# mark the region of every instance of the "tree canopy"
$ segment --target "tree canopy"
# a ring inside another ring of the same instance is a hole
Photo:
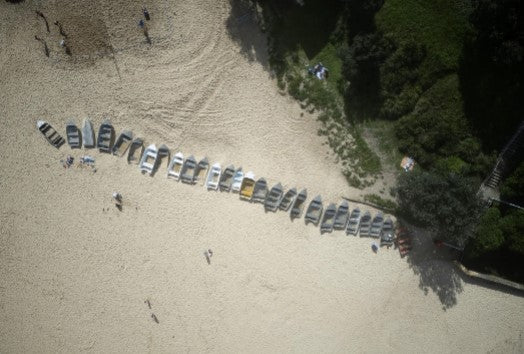
[[[458,245],[463,245],[467,238],[471,236],[478,220],[480,205],[472,185],[458,175],[452,174],[443,175],[427,172],[410,172],[400,176],[397,187],[397,192],[400,212],[406,217],[416,223],[429,229],[439,239],[454,243]]]

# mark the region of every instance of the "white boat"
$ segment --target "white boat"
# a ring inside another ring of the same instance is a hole
[[[244,174],[241,167],[236,170],[236,171],[233,178],[233,182],[231,188],[233,192],[239,192],[241,187],[243,178],[244,178]]]
[[[84,148],[94,148],[95,146],[95,136],[93,127],[91,121],[88,119],[84,119],[83,123],[82,132],[82,136],[83,144]]]
[[[184,161],[183,154],[179,152],[175,154],[168,167],[167,177],[175,179],[177,182],[180,178],[181,172],[183,165]]]
[[[139,166],[140,170],[144,173],[149,173],[150,175],[152,174],[156,164],[156,161],[158,157],[158,151],[155,144],[152,144],[147,147],[142,155]]]
[[[207,177],[206,184],[208,190],[212,189],[217,191],[219,183],[221,174],[221,167],[219,163],[215,163],[211,168]]]

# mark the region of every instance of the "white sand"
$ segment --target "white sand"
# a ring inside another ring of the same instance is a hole
[[[89,116],[97,126],[108,116],[118,131],[127,127],[150,142],[165,143],[173,150],[244,168],[266,178],[271,186],[279,180],[287,187],[307,187],[311,197],[321,192],[326,202],[339,202],[342,196],[356,196],[359,192],[348,187],[324,140],[316,135],[318,124],[291,99],[280,95],[266,67],[265,39],[250,20],[239,25],[229,18],[230,2],[217,0],[157,1],[147,3],[153,20],[149,24],[153,47],[147,47],[137,26],[142,2],[124,1],[28,1],[15,5],[0,1],[0,148],[0,352],[77,352],[85,350],[108,352],[484,352],[488,351],[523,352],[524,298],[464,281],[448,263],[432,260],[420,263],[426,270],[422,279],[394,249],[371,253],[370,240],[345,236],[341,231],[320,237],[318,228],[304,225],[303,219],[291,223],[286,213],[264,213],[262,206],[239,201],[236,194],[217,193],[167,180],[161,172],[153,178],[141,175],[136,166],[129,166],[124,159],[89,151],[97,160],[98,173],[75,168],[64,170],[58,161],[72,151],[66,145],[58,151],[46,143],[34,124],[41,117],[62,132],[69,117],[79,122]],[[73,61],[60,51],[56,27],[51,23],[58,19],[71,34]],[[228,24],[238,36],[252,40],[251,57],[229,33]],[[118,212],[111,202],[111,193],[117,189],[124,197],[124,211]],[[48,17],[53,34],[47,36],[43,23],[33,12],[40,8]],[[52,57],[44,57],[41,44],[33,39],[35,33],[48,41]],[[109,43],[116,50],[116,61],[104,54]],[[208,266],[203,252],[210,247],[214,253]],[[99,58],[77,57],[99,51]],[[426,295],[419,287],[420,283],[431,286]],[[151,319],[152,312],[158,317],[159,325]],[[73,151],[76,159],[85,152]],[[149,299],[152,310],[143,302]]]

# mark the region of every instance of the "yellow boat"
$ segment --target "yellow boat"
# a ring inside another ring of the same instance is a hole
[[[252,172],[248,172],[244,177],[240,188],[240,197],[246,199],[251,199],[252,196],[254,191],[255,182],[254,177],[255,177],[253,173]]]

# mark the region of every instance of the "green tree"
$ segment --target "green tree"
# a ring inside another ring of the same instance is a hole
[[[497,207],[493,207],[483,214],[477,227],[474,240],[471,243],[471,247],[468,248],[469,257],[480,257],[487,253],[497,251],[503,244],[505,240],[503,232],[500,227],[501,213]]]
[[[398,179],[397,192],[399,203],[399,209],[402,214],[414,222],[429,229],[439,239],[463,245],[468,237],[472,235],[477,222],[480,209],[480,205],[472,185],[469,181],[455,174],[440,175],[428,172],[414,172],[402,174]]]
[[[505,236],[508,250],[520,255],[520,257],[524,257],[524,211],[516,209],[512,209],[500,222],[500,227],[502,232]]]
[[[515,170],[506,180],[504,180],[500,187],[501,196],[505,201],[509,201],[518,204],[524,204],[524,162],[521,162]]]
[[[380,68],[382,94],[384,101],[380,112],[382,117],[389,119],[396,119],[412,111],[422,91],[419,82],[419,66],[426,57],[426,50],[424,45],[412,41],[403,44],[390,56],[386,60]]]

